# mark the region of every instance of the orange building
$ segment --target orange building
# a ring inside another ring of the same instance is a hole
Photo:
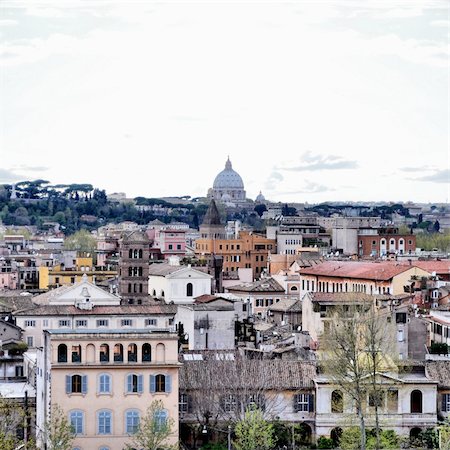
[[[241,231],[238,237],[230,239],[226,238],[224,226],[221,225],[220,216],[213,199],[200,228],[200,234],[201,238],[196,240],[195,253],[198,258],[207,258],[214,256],[223,256],[223,272],[234,272],[241,268],[251,268],[253,272],[253,279],[258,278],[264,268],[268,268],[268,257],[269,253],[276,253],[276,239],[268,239],[264,236],[248,231]]]

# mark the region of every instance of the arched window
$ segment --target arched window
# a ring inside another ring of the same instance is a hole
[[[145,362],[151,361],[151,346],[149,343],[145,343],[142,347],[142,361],[147,361]]]
[[[193,284],[191,283],[187,283],[186,290],[186,294],[188,297],[192,297],[193,295]]]
[[[143,275],[143,269],[142,267],[138,267],[138,276],[142,277]]]
[[[137,362],[137,345],[135,344],[129,344],[128,347],[127,351],[128,355],[128,362]]]
[[[125,432],[130,434],[134,434],[138,431],[140,422],[140,416],[139,411],[135,410],[127,410],[125,416]]]
[[[341,391],[340,390],[336,390],[332,392],[331,399],[331,412],[334,413],[343,413],[343,396]]]
[[[154,288],[152,291],[152,296],[155,297],[156,297],[156,291]]]
[[[99,375],[98,380],[98,393],[100,394],[104,394],[111,393],[111,377],[109,374],[103,373]]]
[[[100,362],[109,362],[110,357],[109,356],[109,345],[105,343],[100,346]]]
[[[138,255],[139,259],[142,259],[143,257],[143,250],[141,249],[139,249]]]
[[[132,249],[129,249],[129,259],[132,259],[133,255],[133,253]]]
[[[336,427],[331,430],[330,437],[332,439],[334,447],[338,447],[339,446],[342,433],[342,429],[340,427]]]
[[[133,257],[136,259],[138,258],[138,251],[136,248],[134,251]]]
[[[58,362],[67,362],[67,345],[65,344],[59,344],[58,347],[57,356]]]
[[[81,345],[74,345],[76,346],[72,346],[72,353],[71,358],[72,362],[79,363],[81,363]]]
[[[107,435],[112,434],[112,412],[108,410],[102,410],[97,413],[97,433],[100,435]]]
[[[415,390],[411,392],[410,400],[411,412],[412,413],[422,413],[422,392],[419,390]]]
[[[298,290],[297,286],[293,286],[289,289],[292,291],[297,291]]]
[[[129,393],[142,393],[143,391],[143,375],[129,374],[126,378],[126,392]]]
[[[132,291],[132,284],[130,283],[128,283],[128,293],[131,293]]]
[[[114,347],[114,362],[123,362],[123,345],[121,344],[116,344]]]
[[[162,343],[158,343],[156,347],[156,361],[159,362],[165,362],[165,345]]]
[[[73,433],[79,435],[84,434],[84,415],[83,411],[77,410],[72,410],[69,414],[69,421],[72,428],[73,429]]]

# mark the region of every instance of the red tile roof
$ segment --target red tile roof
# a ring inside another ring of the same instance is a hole
[[[299,271],[301,275],[310,275],[345,278],[366,279],[381,281],[386,281],[391,279],[395,276],[408,270],[414,267],[406,264],[401,264],[394,262],[376,262],[342,261],[327,261],[310,268],[303,268]]]

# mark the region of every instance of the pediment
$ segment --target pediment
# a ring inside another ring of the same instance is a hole
[[[212,276],[204,272],[195,269],[190,267],[186,267],[176,271],[166,276],[166,278],[171,279],[210,279],[213,277]]]
[[[56,295],[50,298],[48,303],[49,305],[56,304],[73,305],[82,302],[82,303],[87,301],[94,305],[120,305],[120,297],[119,297],[104,290],[83,278],[83,281],[74,284],[59,295]]]

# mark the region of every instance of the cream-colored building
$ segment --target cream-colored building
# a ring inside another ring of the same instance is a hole
[[[43,347],[38,349],[37,398],[37,430],[44,430],[46,421],[51,419],[52,406],[57,405],[64,411],[76,434],[72,447],[82,450],[122,450],[131,440],[131,436],[153,400],[162,400],[165,409],[157,420],[174,420],[174,432],[170,439],[172,444],[178,441],[178,375],[179,371],[177,334],[168,332],[137,329],[120,331],[78,330],[45,330]],[[37,433],[38,447],[44,449],[45,439],[44,433]]]

